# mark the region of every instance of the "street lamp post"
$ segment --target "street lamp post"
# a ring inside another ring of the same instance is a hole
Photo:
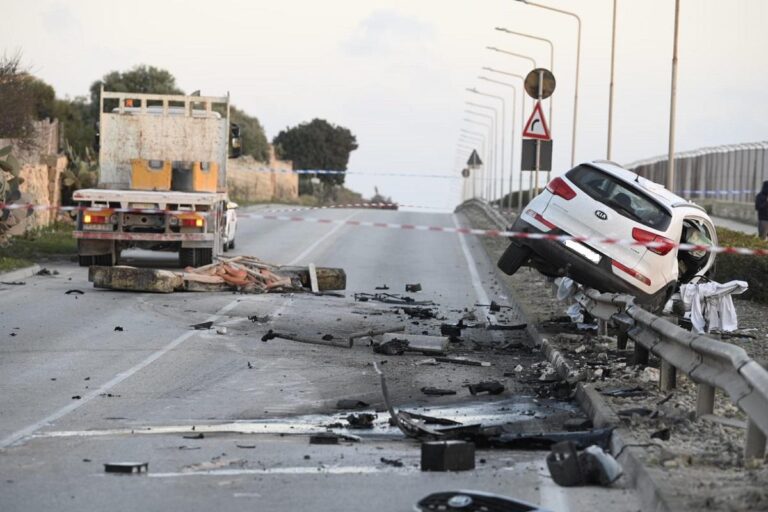
[[[573,121],[572,132],[571,167],[575,165],[575,155],[577,127],[578,99],[579,78],[580,68],[581,22],[580,16],[575,13],[525,0],[516,0],[523,3],[573,17],[577,22],[577,38],[576,61],[576,72],[574,94]]]
[[[514,158],[514,139],[515,132],[514,128],[516,113],[516,102],[517,88],[512,84],[496,80],[483,76],[479,76],[478,78],[489,82],[498,85],[511,88],[513,92],[512,96],[511,129],[510,137],[511,141],[510,146],[509,171],[509,186],[510,192],[508,198],[508,208],[511,209],[511,192],[513,176]],[[500,174],[500,185],[501,191],[500,208],[503,208],[504,184],[504,169],[502,165],[502,171]],[[503,124],[502,126],[502,135],[506,128]]]
[[[461,128],[460,141],[465,141],[474,144],[480,143],[481,147],[481,153],[483,156],[483,171],[487,165],[490,165],[489,153],[487,145],[487,135],[480,132],[475,132],[470,130],[462,129]],[[472,196],[476,197],[478,175],[479,171],[472,174]],[[482,191],[482,180],[481,182],[481,193]]]
[[[610,77],[609,88],[609,97],[607,137],[607,147],[606,156],[607,160],[611,160],[612,154],[612,136],[613,114],[614,90],[615,51],[616,33],[616,18],[617,0],[613,0],[612,26],[611,49]]]
[[[674,154],[675,132],[676,100],[677,73],[678,55],[678,42],[679,14],[680,0],[675,0],[674,31],[673,53],[672,64],[671,90],[670,109],[669,135],[668,164],[666,186],[668,190],[673,191],[674,185],[674,175],[675,169]]]
[[[501,103],[501,125],[505,126],[505,117],[506,103],[503,97],[479,91],[475,88],[468,88],[467,91],[483,96],[499,100]],[[505,139],[504,134],[504,130],[501,130],[501,151],[500,168],[503,169],[505,160],[504,153]],[[495,196],[495,189],[496,185],[494,177],[492,178],[493,184],[492,191],[492,195]]]
[[[487,108],[493,111],[494,116],[492,117],[489,115],[474,111],[466,109],[463,111],[467,114],[476,116],[481,117],[486,119],[490,122],[493,122],[495,127],[496,119],[496,112],[493,108],[482,105],[474,105],[480,108]],[[469,103],[471,102],[466,102]]]

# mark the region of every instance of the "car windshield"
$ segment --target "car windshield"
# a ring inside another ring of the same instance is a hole
[[[608,174],[588,165],[580,165],[569,171],[565,176],[592,198],[610,207],[622,216],[629,218],[649,227],[662,231],[668,227],[671,221],[671,215],[663,207],[641,192],[629,186],[620,180]]]

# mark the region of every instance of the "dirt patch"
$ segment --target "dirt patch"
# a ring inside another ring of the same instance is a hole
[[[636,391],[628,396],[605,396],[606,401],[641,446],[643,461],[658,482],[662,482],[663,492],[674,510],[712,510],[739,511],[768,509],[768,470],[763,459],[744,466],[745,415],[723,394],[717,391],[714,415],[725,420],[695,418],[696,385],[678,372],[677,387],[673,392],[661,392],[657,385],[659,361],[652,357],[648,369],[633,365],[632,341],[628,350],[617,350],[615,338],[597,336],[593,333],[576,331],[564,334],[563,324],[553,321],[565,315],[566,304],[556,300],[550,291],[551,285],[545,277],[530,268],[523,268],[513,276],[500,275],[531,322],[536,324],[544,337],[555,345],[584,380],[592,382],[602,392],[623,389]],[[739,326],[746,335],[722,340],[743,347],[755,360],[768,360],[768,325],[764,320],[768,315],[768,306],[736,299],[735,304],[739,317]],[[479,208],[470,207],[462,212],[476,229],[497,229]],[[509,244],[506,239],[483,237],[483,243],[492,261],[496,261]]]

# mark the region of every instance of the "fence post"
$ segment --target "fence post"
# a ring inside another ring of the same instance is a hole
[[[748,418],[744,456],[745,462],[751,459],[762,459],[765,457],[766,447],[766,436],[754,422]]]
[[[673,365],[662,359],[660,367],[660,379],[659,383],[661,391],[668,391],[672,389],[676,388],[676,369]]]
[[[607,336],[608,334],[608,323],[606,320],[598,319],[598,335],[603,336]]]
[[[714,387],[704,383],[698,383],[697,388],[697,393],[696,416],[699,417],[706,414],[712,414],[714,409],[714,399],[715,389]]]

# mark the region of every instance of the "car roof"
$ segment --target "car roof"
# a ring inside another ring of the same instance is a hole
[[[605,160],[597,160],[584,163],[608,173],[644,191],[649,194],[655,199],[664,205],[670,208],[675,208],[683,206],[690,206],[696,208],[701,208],[686,199],[671,192],[662,185],[652,181],[622,167],[617,163]]]

